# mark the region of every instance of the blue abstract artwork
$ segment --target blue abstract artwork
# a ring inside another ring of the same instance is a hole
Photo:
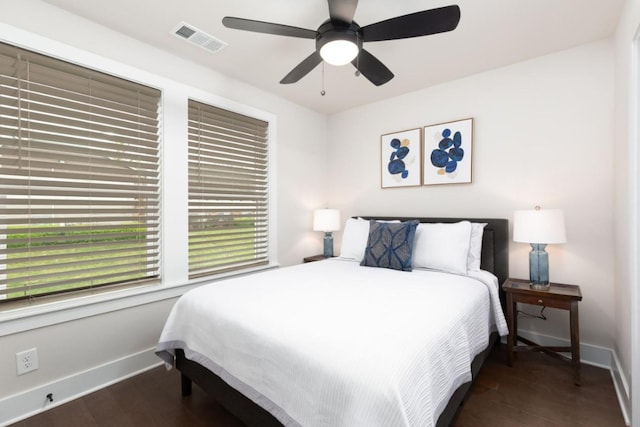
[[[421,163],[421,129],[410,130],[383,135],[381,139],[381,169],[382,179],[382,188],[420,185],[421,175],[420,171]]]
[[[461,146],[462,142],[462,135],[460,131],[456,131],[451,138],[451,131],[449,128],[445,128],[442,132],[442,138],[439,143],[437,148],[432,151],[431,156],[431,162],[434,167],[443,168],[445,173],[453,173],[457,168],[457,163],[464,158],[464,150]]]
[[[425,157],[423,171],[424,175],[423,180],[425,185],[456,183],[471,183],[472,122],[472,118],[458,121],[435,125],[425,126],[424,131],[425,151],[431,154]]]
[[[390,143],[390,145],[394,150],[391,154],[388,165],[388,172],[393,175],[400,174],[402,179],[406,179],[409,175],[409,171],[406,167],[404,160],[410,153],[410,146],[409,148],[410,141],[407,139],[401,141],[397,138],[393,138]]]

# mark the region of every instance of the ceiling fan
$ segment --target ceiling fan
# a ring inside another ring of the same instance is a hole
[[[223,17],[222,24],[229,28],[276,35],[310,39],[316,39],[316,50],[300,63],[281,80],[280,84],[288,84],[297,82],[324,60],[333,65],[344,65],[351,62],[357,70],[376,86],[386,83],[395,76],[383,63],[362,47],[362,43],[417,37],[450,31],[456,28],[460,19],[460,8],[456,5],[437,8],[400,16],[361,27],[353,19],[358,0],[328,0],[330,18],[320,25],[317,30],[312,30],[280,24],[234,17]]]

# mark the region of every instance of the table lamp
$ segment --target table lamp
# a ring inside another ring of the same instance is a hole
[[[313,231],[321,231],[325,232],[324,241],[324,248],[323,255],[326,257],[333,257],[333,241],[332,232],[340,229],[340,214],[338,209],[318,209],[314,211]]]
[[[532,289],[544,290],[548,290],[549,286],[549,268],[548,253],[544,250],[547,244],[566,243],[566,234],[563,211],[558,209],[542,209],[538,206],[532,210],[519,210],[514,213],[513,241],[518,242],[530,243],[532,248],[529,257],[530,285]]]

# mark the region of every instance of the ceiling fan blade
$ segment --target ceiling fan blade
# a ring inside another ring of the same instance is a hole
[[[347,24],[351,24],[352,23],[355,12],[357,6],[358,0],[328,0],[330,19],[332,22],[339,21],[343,22]]]
[[[286,75],[280,82],[282,84],[288,84],[295,83],[305,76],[319,64],[323,61],[320,55],[317,51],[315,51],[305,59]]]
[[[360,72],[363,75],[372,83],[377,86],[383,85],[393,78],[394,75],[386,66],[370,53],[364,49],[361,49],[357,57],[351,62]]]
[[[460,19],[460,8],[456,5],[452,5],[444,7],[423,11],[397,17],[365,26],[361,28],[364,42],[391,40],[423,36],[450,31],[456,28]]]
[[[316,31],[302,28],[279,24],[234,17],[224,17],[222,20],[223,25],[228,28],[277,35],[311,39],[315,39],[317,33]]]

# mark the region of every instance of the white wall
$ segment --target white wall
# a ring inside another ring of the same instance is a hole
[[[358,108],[327,118],[235,80],[183,60],[35,0],[2,0],[1,22],[181,84],[188,84],[203,92],[271,113],[277,117],[278,259],[283,266],[299,262],[302,256],[318,253],[321,246],[319,233],[310,232],[311,209],[327,204],[341,209],[343,217],[354,214],[503,217],[512,219],[513,210],[540,205],[565,209],[569,242],[563,246],[549,247],[552,281],[580,284],[585,298],[580,307],[581,341],[618,350],[627,375],[631,365],[628,297],[631,293],[627,273],[629,260],[614,264],[614,252],[627,254],[626,227],[617,227],[618,244],[614,244],[614,222],[626,219],[624,173],[614,140],[613,43],[602,41]],[[173,298],[0,337],[0,399],[28,391],[153,348]],[[403,189],[380,189],[380,134],[469,117],[474,117],[474,184]],[[631,59],[625,45],[640,20],[638,0],[631,0],[633,13],[618,40],[618,77],[617,95],[628,89],[626,67]],[[567,313],[547,310],[549,321],[521,321],[521,328],[561,338],[568,338]],[[40,348],[40,370],[24,376],[15,377],[14,353],[33,346]],[[511,243],[511,276],[527,277],[527,245]],[[626,137],[626,104],[618,102],[616,140]],[[180,277],[181,271],[170,271],[171,277]],[[614,193],[617,211],[613,217]],[[342,237],[337,233],[336,248]]]
[[[186,93],[192,93],[197,97],[245,107],[275,119],[275,176],[277,200],[277,243],[277,261],[282,265],[299,264],[304,256],[319,253],[321,246],[321,235],[311,231],[311,211],[324,205],[326,200],[326,117],[260,90],[124,36],[37,0],[2,0],[0,26],[5,25],[0,38],[31,48],[48,50],[47,46],[56,51],[54,55],[68,59],[80,58],[81,63],[162,88],[165,96],[164,115],[164,169],[163,216],[164,284],[177,285],[186,281],[185,228],[179,226],[186,224],[185,190],[186,176],[186,125],[182,124],[186,116]],[[118,303],[89,317],[81,313],[64,323],[64,315],[54,314],[50,326],[35,316],[22,320],[19,314],[8,316],[0,311],[0,319],[11,317],[11,324],[25,330],[17,333],[5,332],[8,321],[0,323],[0,425],[15,408],[3,407],[3,398],[23,393],[30,389],[71,377],[141,352],[149,352],[154,346],[176,295],[168,293],[164,298],[142,298],[142,305],[118,309]],[[17,378],[15,372],[15,352],[36,346],[39,350],[40,370]],[[38,326],[21,328],[21,322]],[[45,400],[37,395],[37,406]]]
[[[329,155],[331,205],[341,209],[344,215],[460,216],[512,218],[514,210],[538,206],[564,209],[569,243],[547,248],[550,255],[550,277],[553,282],[580,284],[584,298],[580,306],[580,324],[581,342],[613,349],[615,337],[614,299],[613,186],[613,170],[618,161],[613,148],[613,46],[611,41],[601,41],[405,95],[330,116]],[[380,189],[380,134],[460,119],[474,117],[473,184],[385,189]],[[541,334],[568,339],[568,312],[550,309],[545,312],[549,321],[522,319],[520,328]],[[528,277],[528,244],[510,243],[510,274],[514,277]]]
[[[640,308],[638,281],[638,243],[640,239],[638,232],[638,194],[639,188],[638,176],[639,152],[637,147],[638,105],[640,94],[637,83],[640,79],[638,65],[638,44],[634,49],[633,41],[637,38],[640,25],[640,0],[628,0],[622,12],[615,39],[616,45],[615,103],[616,135],[614,147],[619,158],[627,160],[620,163],[615,176],[615,228],[616,243],[615,248],[616,258],[615,318],[616,322],[615,349],[619,359],[621,369],[616,374],[622,377],[627,386],[626,393],[628,399],[633,395],[633,426],[640,426],[640,316],[637,312]],[[625,404],[629,410],[631,405],[628,400]]]

